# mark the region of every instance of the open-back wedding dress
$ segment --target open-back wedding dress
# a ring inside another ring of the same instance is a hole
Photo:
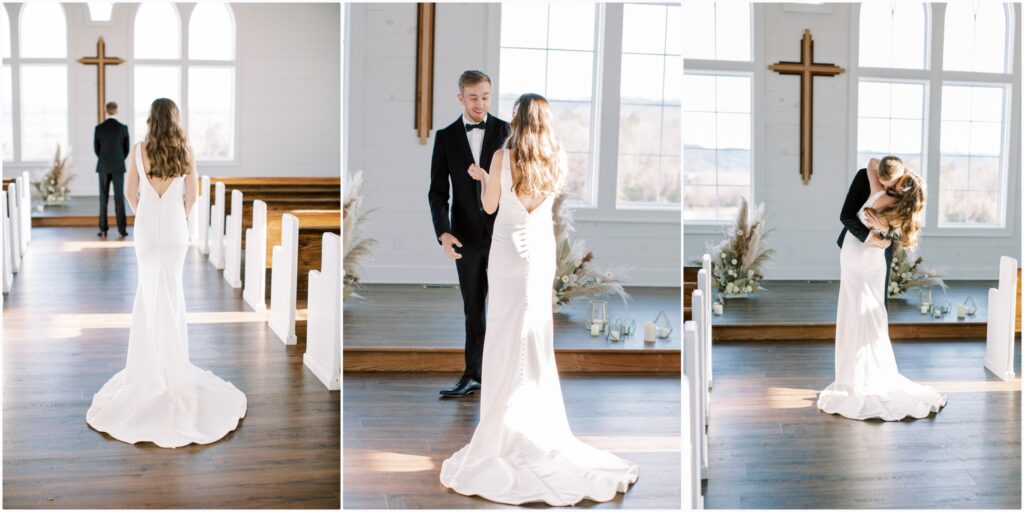
[[[161,197],[145,175],[140,147],[136,146],[135,155],[139,178],[140,196],[135,217],[134,244],[138,270],[138,285],[133,306],[126,367],[111,378],[95,395],[86,415],[86,422],[95,429],[127,443],[147,441],[166,448],[212,443],[236,428],[247,409],[247,397],[232,384],[192,364],[189,359],[186,314],[183,287],[183,266],[189,243],[183,197],[184,177],[176,177]]]
[[[482,367],[483,384],[480,405],[480,421],[470,442],[442,463],[440,479],[445,486],[465,495],[477,495],[492,501],[514,505],[540,501],[557,506],[573,505],[584,499],[609,501],[637,480],[637,465],[579,441],[570,431],[553,350],[552,285],[557,266],[552,216],[552,195],[529,213],[513,191],[509,157],[506,149],[501,166],[501,190],[488,264],[489,301]]]
[[[885,306],[885,284],[886,265],[884,249],[861,241],[847,231],[840,253],[841,274],[837,316],[835,352],[835,381],[820,393],[816,406],[824,412],[860,420],[878,418],[888,421],[898,421],[908,416],[922,418],[943,408],[948,398],[929,386],[915,383],[899,373],[888,331],[888,318]],[[870,197],[858,214],[863,223],[863,208],[873,205],[886,191],[881,190]]]

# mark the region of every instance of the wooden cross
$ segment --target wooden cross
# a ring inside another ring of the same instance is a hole
[[[117,65],[124,62],[123,58],[113,57],[107,57],[105,54],[105,42],[102,36],[100,37],[97,44],[97,55],[93,57],[84,57],[78,60],[79,63],[97,66],[98,80],[97,94],[98,106],[98,123],[102,123],[104,119],[105,105],[106,101],[105,96],[105,65]]]
[[[435,3],[419,3],[417,10],[416,88],[415,105],[415,126],[421,145],[426,145],[432,126],[433,85],[435,24]]]
[[[799,62],[791,62],[783,61],[770,65],[769,69],[785,75],[800,75],[800,171],[804,184],[808,184],[812,171],[813,85],[813,76],[835,76],[844,72],[843,68],[830,63],[814,63],[813,58],[813,43],[810,30],[805,29],[801,42],[801,57]]]

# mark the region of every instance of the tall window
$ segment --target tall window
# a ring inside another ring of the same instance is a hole
[[[960,227],[1004,227],[1006,222],[1006,144],[1010,128],[1007,118],[1010,85],[1014,78],[1007,63],[1009,7],[1001,3],[971,2],[927,5],[914,2],[897,2],[890,4],[865,4],[860,7],[857,155],[858,165],[864,167],[869,158],[895,153],[925,178],[931,191],[926,218],[941,228]],[[939,21],[943,20],[942,37],[928,38]],[[927,162],[930,147],[939,155],[938,161]],[[928,112],[935,112],[934,105],[940,113],[937,119],[929,119]]]
[[[682,67],[681,56],[681,15],[679,6],[647,4],[625,4],[623,9],[622,60],[621,72],[617,202],[620,207],[648,207],[669,206],[678,208],[680,201],[680,100]]]
[[[711,4],[713,3],[684,3],[683,53],[685,60],[684,92],[682,105],[684,118],[684,221],[731,221],[737,213],[741,197],[750,200],[753,171],[752,152],[752,99],[754,66],[750,41],[751,25],[750,6],[745,2]]]
[[[0,57],[3,63],[0,73],[0,128],[3,132],[0,141],[0,152],[4,161],[14,160],[13,114],[13,95],[11,66],[9,62],[11,58],[11,29],[6,5],[0,5]]]
[[[505,3],[501,7],[500,78],[499,116],[510,120],[514,101],[523,93],[532,92],[544,95],[552,105],[554,129],[568,157],[569,175],[566,192],[585,204],[592,205],[595,199],[593,179],[594,172],[591,168],[591,129],[593,117],[595,17],[597,8],[594,4],[560,3],[523,3]]]
[[[925,70],[926,26],[926,6],[918,2],[862,4],[860,14],[859,49],[860,79],[858,85],[858,115],[857,162],[858,168],[866,167],[869,159],[892,154],[900,156],[908,167],[925,177],[927,173],[925,158],[925,103],[927,79],[923,71],[908,79],[905,71],[893,72],[897,69]]]
[[[980,226],[1001,227],[1005,225],[1007,193],[1005,184],[1007,161],[1007,103],[1012,76],[1007,71],[1006,57],[1009,44],[1007,25],[1008,6],[998,3],[951,3],[946,5],[944,30],[943,71],[967,71],[972,73],[958,73],[954,80],[943,78],[941,90],[941,106],[938,220],[940,226]]]
[[[58,144],[66,147],[68,139],[68,81],[66,23],[64,12],[60,4],[48,2],[22,4],[18,31],[19,37],[18,73],[20,77],[18,95],[20,114],[20,161],[45,161],[52,158]],[[10,84],[12,72],[9,68],[4,71],[4,80]],[[12,158],[18,159],[19,155],[11,154]]]
[[[137,141],[145,136],[150,105],[155,98],[166,97],[175,100],[181,111],[183,125],[198,159],[205,160],[229,160],[234,158],[235,144],[235,35],[234,24],[229,7],[224,3],[199,2],[187,13],[186,51],[182,49],[180,5],[154,2],[141,4],[136,14],[134,40],[135,67],[134,76],[134,130]]]

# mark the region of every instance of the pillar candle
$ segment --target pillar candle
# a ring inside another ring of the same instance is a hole
[[[652,322],[646,322],[644,325],[644,342],[654,342],[656,335],[656,325]]]

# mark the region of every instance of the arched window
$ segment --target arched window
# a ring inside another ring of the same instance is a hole
[[[57,2],[33,2],[24,4],[22,11],[19,31],[20,39],[20,48],[19,52],[21,58],[67,58],[67,36],[66,23],[63,8]]]
[[[11,28],[6,6],[0,3],[0,44],[0,56],[3,60],[2,70],[0,70],[0,113],[0,128],[3,132],[0,141],[0,152],[4,161],[14,160],[13,111],[12,71],[10,63],[11,56]]]
[[[231,14],[226,4],[206,2],[197,4],[190,17],[189,26],[189,56],[190,60],[188,84],[189,109],[188,113],[190,141],[198,157],[210,159],[228,159],[233,157],[234,137],[234,111],[235,71],[233,61],[235,57],[235,31]]]
[[[898,68],[921,69],[925,68],[926,26],[926,9],[924,3],[912,2],[890,3],[865,3],[860,6],[859,62],[861,67]]]
[[[180,20],[174,4],[161,2],[147,2],[139,5],[135,18],[134,29],[134,59],[178,59],[181,54]]]
[[[750,47],[751,21],[751,5],[746,2],[720,3],[684,2],[684,79],[682,104],[685,120],[683,125],[684,161],[684,221],[716,223],[731,221],[736,217],[741,198],[751,201],[754,166],[752,155],[752,101],[755,65]]]
[[[52,158],[58,144],[66,147],[68,138],[68,104],[67,29],[64,11],[60,4],[49,2],[23,4],[18,28],[19,40],[18,70],[20,78],[18,99],[20,108],[20,161],[45,161]]]
[[[178,104],[182,122],[197,158],[201,160],[229,160],[234,158],[235,108],[235,28],[230,7],[225,3],[199,2],[190,9],[185,4],[145,3],[138,8],[135,21],[134,120],[133,130],[137,141],[145,137],[149,107],[153,100],[160,97],[170,98]],[[183,18],[187,24],[186,49],[182,50],[180,24]]]
[[[1007,23],[1006,8],[1003,3],[991,2],[949,2],[946,7],[944,30],[943,66],[945,70],[1006,73]]]

